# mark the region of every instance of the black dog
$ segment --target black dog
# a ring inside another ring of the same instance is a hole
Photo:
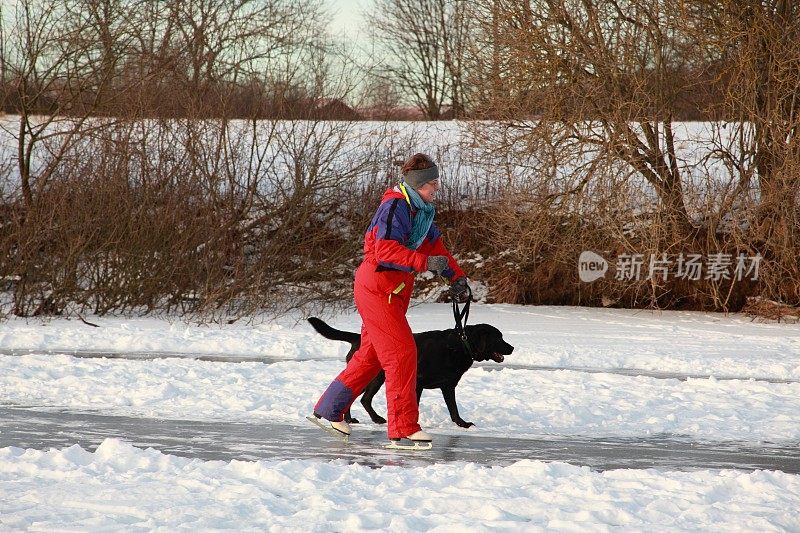
[[[502,333],[493,326],[486,324],[465,326],[467,344],[463,341],[455,329],[428,331],[414,335],[418,353],[416,390],[418,404],[423,390],[440,388],[452,420],[459,426],[466,428],[473,426],[473,423],[464,421],[459,414],[455,396],[455,389],[462,376],[471,366],[474,361],[494,360],[499,363],[504,362],[504,356],[512,353],[515,348],[503,340]],[[351,343],[351,348],[346,358],[348,362],[361,344],[360,334],[335,329],[316,317],[307,319],[317,332],[329,339]],[[370,403],[385,381],[385,374],[382,370],[365,388],[361,402],[374,423],[383,424],[387,421],[375,412]],[[358,423],[350,415],[349,410],[345,415],[345,420],[350,423]]]

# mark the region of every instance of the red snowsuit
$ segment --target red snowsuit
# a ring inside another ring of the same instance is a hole
[[[412,333],[405,316],[413,287],[414,273],[427,271],[427,258],[430,254],[447,256],[449,265],[443,274],[452,282],[465,275],[442,242],[441,233],[434,223],[420,246],[415,251],[406,246],[412,228],[414,213],[405,194],[397,187],[385,192],[381,203],[365,235],[363,261],[356,271],[354,290],[356,307],[362,319],[361,344],[345,368],[329,386],[317,403],[314,410],[316,414],[330,421],[342,421],[344,414],[370,381],[383,369],[386,376],[388,438],[402,438],[419,431],[416,389],[417,352]]]

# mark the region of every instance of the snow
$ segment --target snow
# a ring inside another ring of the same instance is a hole
[[[800,439],[800,383],[776,384],[752,381],[704,379],[661,379],[566,371],[544,372],[516,368],[495,372],[483,367],[470,370],[458,385],[457,396],[462,417],[478,426],[482,435],[539,437],[543,435],[610,436],[638,437],[665,433],[703,440],[727,440],[764,441]],[[249,362],[237,364],[185,360],[123,361],[116,359],[78,359],[64,355],[29,355],[0,358],[0,389],[5,390],[4,400],[17,405],[58,406],[78,410],[101,410],[108,413],[171,419],[212,419],[232,421],[263,420],[295,424],[311,413],[316,398],[344,365],[339,361],[288,361],[267,365]],[[421,404],[420,420],[423,427],[445,434],[463,431],[453,425],[438,391],[425,391]],[[379,393],[374,404],[379,412],[385,413],[385,399]],[[357,403],[352,413],[363,420],[369,419]]]
[[[777,323],[759,324],[744,316],[707,313],[491,304],[472,305],[469,322],[473,324],[484,322],[500,328],[516,348],[508,363],[526,365],[597,368],[625,368],[721,377],[788,379],[800,380],[800,330],[797,326]],[[295,360],[324,358],[339,361],[347,351],[346,344],[332,342],[317,335],[298,315],[277,320],[262,319],[226,324],[189,325],[178,319],[90,317],[89,321],[102,327],[98,329],[84,325],[76,319],[47,321],[11,319],[0,328],[0,350],[18,350],[48,352],[92,351],[101,352],[154,352],[195,355],[261,356]],[[414,331],[453,328],[452,310],[448,305],[424,303],[412,306],[408,319]],[[359,331],[360,321],[356,313],[346,313],[327,320],[340,330]]]
[[[673,471],[624,469],[598,472],[580,465],[526,460],[500,467],[463,462],[417,466],[372,468],[339,460],[202,461],[134,447],[124,440],[106,439],[94,452],[77,446],[46,450],[0,447],[0,530],[165,530],[184,529],[291,530],[562,530],[744,530],[775,531],[800,530],[800,476],[776,471],[711,470]],[[464,431],[451,422],[438,390],[423,393],[420,423],[435,436],[468,434],[531,438],[554,436],[638,438],[659,435],[692,441],[800,444],[800,328],[792,325],[755,322],[741,315],[475,304],[469,323],[487,322],[499,328],[515,349],[502,365],[487,363],[467,371],[456,392],[461,414],[477,426]],[[342,367],[347,345],[322,338],[299,315],[274,320],[264,316],[232,324],[190,324],[175,318],[84,317],[98,329],[74,319],[29,320],[10,319],[0,324],[0,404],[179,420],[274,422],[301,425],[324,387]],[[408,316],[414,331],[452,327],[449,305],[425,303],[412,306]],[[359,316],[351,312],[324,317],[334,327],[357,332]],[[73,354],[162,354],[156,359],[85,358]],[[355,426],[353,439],[361,432],[386,430],[368,423]],[[375,409],[385,413],[385,400],[378,394]],[[369,420],[356,403],[354,416]]]
[[[597,473],[585,467],[525,460],[506,467],[484,467],[468,464],[408,468],[388,467],[377,469],[335,462],[285,461],[278,462],[202,461],[169,456],[152,449],[140,450],[118,440],[108,439],[92,454],[76,446],[61,450],[38,451],[7,448],[0,450],[0,486],[12,497],[0,500],[0,525],[10,529],[46,529],[62,523],[81,530],[122,529],[128,530],[215,529],[295,531],[347,531],[372,529],[398,531],[451,530],[575,530],[638,529],[658,525],[658,531],[676,531],[708,526],[714,530],[774,531],[796,529],[800,524],[795,510],[800,487],[800,477],[777,472],[704,471],[693,473],[622,470]]]

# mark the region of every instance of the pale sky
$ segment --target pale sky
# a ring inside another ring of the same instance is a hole
[[[365,34],[361,15],[363,11],[370,6],[372,0],[327,0],[327,5],[334,16],[331,22],[331,32],[335,34],[343,33],[352,38],[357,38],[361,34]]]

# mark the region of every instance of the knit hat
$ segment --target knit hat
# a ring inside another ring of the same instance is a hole
[[[435,180],[439,178],[438,167],[434,164],[432,167],[424,169],[406,171],[403,175],[403,180],[414,189],[417,189],[426,183]]]

